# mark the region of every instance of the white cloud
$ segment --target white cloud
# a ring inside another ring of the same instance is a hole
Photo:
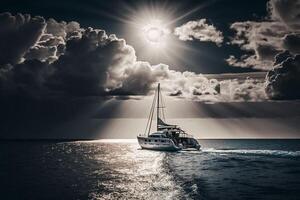
[[[194,21],[190,21],[180,26],[175,28],[174,33],[177,37],[178,36],[180,40],[186,41],[197,40],[205,42],[213,42],[217,44],[217,45],[221,45],[223,41],[223,35],[221,31],[217,30],[215,26],[207,24],[207,20],[205,19],[199,19],[201,20]]]

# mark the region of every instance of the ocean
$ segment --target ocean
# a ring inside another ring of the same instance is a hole
[[[202,151],[193,150],[176,152],[162,152],[146,150],[141,150],[135,140],[64,141],[36,140],[38,141],[0,141],[0,199],[6,200],[13,199],[39,200],[80,199],[195,199],[211,200],[260,199],[296,200],[300,199],[300,140],[198,140],[202,146]]]

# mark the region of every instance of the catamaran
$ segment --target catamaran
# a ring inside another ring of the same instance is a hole
[[[192,135],[188,134],[177,125],[172,125],[165,123],[165,117],[164,108],[165,108],[160,89],[160,85],[159,83],[157,89],[155,92],[154,97],[150,111],[150,113],[144,134],[137,135],[138,142],[142,149],[158,150],[165,151],[178,151],[184,149],[193,148],[199,150],[201,146],[198,142]],[[155,104],[156,106],[156,132],[150,133],[154,114],[155,112]],[[162,121],[161,117],[164,119]]]

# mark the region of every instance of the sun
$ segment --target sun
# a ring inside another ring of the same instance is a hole
[[[159,4],[148,5],[141,5],[141,7],[129,9],[131,13],[126,19],[125,17],[123,23],[124,33],[127,43],[133,46],[135,50],[137,56],[139,60],[150,62],[152,64],[166,63],[173,66],[177,67],[178,61],[182,62],[185,58],[185,52],[187,47],[174,36],[173,32],[178,20],[182,19],[182,17],[177,15],[178,8],[171,6],[163,5]]]
[[[148,42],[157,43],[159,43],[163,37],[164,35],[163,31],[160,28],[156,27],[152,27],[147,30],[145,32],[146,40],[147,38]]]
[[[151,45],[151,47],[158,47],[160,48],[165,46],[166,44],[169,32],[169,31],[163,24],[161,20],[151,20],[147,25],[142,28],[142,33],[144,38],[146,42],[147,43]]]

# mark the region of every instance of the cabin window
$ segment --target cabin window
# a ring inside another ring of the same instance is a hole
[[[156,142],[157,142],[157,140],[153,140]]]

